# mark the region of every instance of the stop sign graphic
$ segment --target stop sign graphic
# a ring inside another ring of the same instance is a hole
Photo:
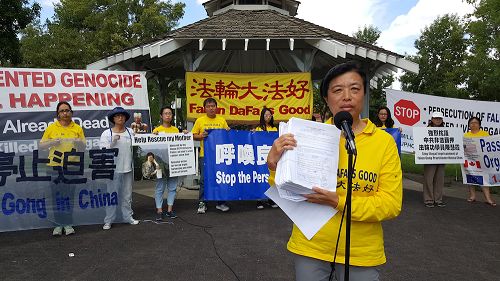
[[[412,126],[418,122],[420,121],[420,110],[416,104],[412,101],[408,100],[401,99],[403,100],[400,100],[394,104],[394,115],[397,120],[402,124],[410,126]]]

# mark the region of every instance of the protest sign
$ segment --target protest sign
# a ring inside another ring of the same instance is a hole
[[[153,134],[142,134],[134,136],[134,162],[143,164],[147,159],[147,153],[153,153],[155,159],[163,168],[164,172],[168,171],[169,173],[161,176],[166,177],[175,177],[196,174],[195,165],[195,159],[193,139],[192,133],[186,134],[181,133],[173,134],[163,134],[161,133],[157,135]]]
[[[280,120],[284,121],[294,117],[310,120],[313,112],[313,93],[310,73],[279,73],[259,74],[186,72],[187,118],[193,120],[205,114],[203,107],[203,101],[210,97],[216,99],[218,104],[218,115],[223,117],[228,121],[235,121],[241,123],[259,121],[261,109],[265,106],[271,110],[276,121]]]
[[[106,117],[108,112],[116,106],[124,107],[132,115],[137,112],[142,114],[143,121],[149,123],[149,104],[147,94],[147,84],[145,74],[141,72],[115,71],[102,71],[6,68],[0,68],[0,199],[2,203],[0,207],[0,231],[7,231],[51,227],[55,226],[60,217],[65,217],[68,225],[97,224],[103,223],[106,207],[117,208],[122,200],[120,192],[108,192],[107,185],[114,180],[115,159],[118,149],[99,149],[99,138],[102,132],[109,129],[111,125]],[[86,143],[81,145],[74,144],[72,139],[60,141],[75,150],[55,152],[49,156],[49,150],[39,147],[39,141],[49,125],[56,120],[56,104],[61,101],[66,101],[71,105],[74,112],[72,120],[83,128]],[[123,218],[118,215],[114,222],[122,222]],[[132,117],[127,123],[128,127],[134,121]],[[57,160],[60,165],[50,165]]]
[[[395,123],[394,127],[398,127],[402,128],[402,151],[408,153],[414,152],[414,145],[412,131],[413,126],[419,126],[423,127],[427,126],[433,112],[440,112],[444,114],[443,122],[445,127],[456,128],[460,128],[462,134],[468,131],[468,120],[472,117],[479,117],[482,121],[482,129],[489,132],[490,135],[496,135],[500,134],[500,102],[491,102],[459,99],[420,94],[401,91],[390,89],[385,89],[387,100],[387,106],[392,112]]]
[[[431,127],[413,127],[413,136],[415,147],[415,164],[438,164],[463,163],[464,158],[463,141],[463,134],[459,128]]]
[[[205,186],[204,195],[206,200],[246,200],[263,199],[268,198],[263,194],[269,187],[268,181],[269,173],[267,166],[267,156],[274,140],[278,137],[278,132],[253,132],[232,130],[228,131],[224,130],[210,130],[204,146],[205,150],[204,164],[205,170]]]
[[[500,136],[489,136],[491,137],[469,138],[464,138],[464,155],[465,159],[462,166],[462,176],[464,184],[469,184],[485,186],[500,186]]]

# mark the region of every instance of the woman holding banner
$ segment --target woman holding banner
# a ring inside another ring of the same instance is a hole
[[[261,112],[259,125],[255,128],[255,131],[264,131],[271,132],[273,131],[277,133],[278,129],[274,124],[274,120],[273,115],[270,109],[266,107],[264,107]],[[264,209],[264,204],[265,202],[270,206],[273,208],[278,208],[278,206],[271,200],[259,200],[257,203],[257,209]]]
[[[488,132],[480,129],[481,127],[481,120],[477,117],[471,117],[468,121],[469,132],[465,133],[464,137],[472,138],[479,137],[485,137],[490,136]],[[492,200],[489,187],[485,186],[481,187],[486,201],[485,203],[493,207],[498,205]],[[469,185],[469,197],[466,202],[472,203],[476,202],[476,198],[475,187],[474,185]]]
[[[72,120],[73,114],[72,108],[68,102],[62,101],[57,104],[56,111],[57,120],[48,126],[44,133],[40,142],[40,151],[49,148],[48,166],[54,170],[49,170],[48,174],[53,174],[55,179],[50,182],[50,187],[52,191],[54,218],[54,222],[56,226],[53,230],[53,235],[58,236],[62,235],[63,229],[66,235],[74,234],[75,230],[72,226],[73,222],[71,206],[76,206],[73,201],[75,189],[72,185],[64,183],[61,179],[62,169],[65,160],[79,162],[78,156],[74,156],[64,157],[64,154],[69,153],[74,149],[82,152],[85,148],[85,137],[82,128]],[[69,202],[65,205],[66,199],[67,197]],[[68,178],[71,175],[63,175]]]
[[[378,109],[377,114],[377,116],[374,121],[374,124],[378,127],[383,128],[381,129],[389,128],[393,128],[394,124],[394,121],[391,116],[391,113],[388,107],[384,106],[382,106]]]
[[[155,197],[155,201],[157,213],[157,220],[162,220],[164,215],[162,205],[163,207],[163,197],[166,186],[168,190],[167,201],[167,212],[164,214],[168,217],[173,219],[177,217],[173,209],[173,205],[175,200],[177,189],[178,181],[178,177],[169,177],[168,172],[168,168],[164,170],[161,177],[158,176],[156,186]],[[174,113],[171,107],[163,107],[160,112],[160,116],[162,120],[162,124],[154,129],[153,132],[154,134],[165,133],[165,134],[172,133],[179,133],[179,129],[171,124],[173,119]],[[168,167],[168,163],[166,163],[165,167]]]
[[[131,206],[132,201],[133,165],[132,156],[133,130],[124,126],[126,122],[131,116],[126,110],[121,107],[115,107],[107,116],[110,123],[113,124],[113,127],[103,132],[100,139],[100,147],[108,149],[113,148],[118,148],[118,154],[115,158],[115,168],[113,180],[109,181],[107,185],[107,190],[110,194],[114,192],[118,195],[118,203],[121,207],[122,217],[125,222],[135,225],[140,222],[132,217],[133,213]],[[116,217],[116,210],[117,206],[106,206],[106,214],[103,227],[104,230],[109,230]]]
[[[357,63],[351,62],[335,66],[327,73],[321,84],[320,92],[334,116],[341,112],[348,112],[353,118],[352,128],[357,142],[356,146],[358,154],[355,163],[355,177],[353,179],[351,241],[349,266],[350,280],[379,280],[379,266],[386,262],[381,222],[399,216],[402,204],[402,171],[396,143],[390,135],[377,129],[375,125],[367,119],[361,119],[360,115],[363,109],[367,80],[366,75]],[[346,199],[347,171],[348,154],[345,148],[346,139],[341,137],[339,143],[339,154],[337,176],[337,188],[335,192],[326,190],[319,187],[313,187],[313,193],[305,196],[309,202],[328,206],[339,211],[309,240],[295,224],[287,246],[287,249],[294,254],[296,281],[328,281],[333,274],[337,280],[343,280],[346,260],[345,255],[345,230],[341,228]],[[292,134],[284,134],[275,140],[267,158],[267,163],[270,170],[269,183],[273,186],[276,166],[284,151],[293,149],[298,144]],[[332,124],[331,118],[325,123]]]

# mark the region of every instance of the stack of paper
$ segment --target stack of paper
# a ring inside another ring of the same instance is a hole
[[[294,149],[284,152],[280,160],[277,165],[275,180],[276,186],[280,197],[286,199],[298,202],[306,199],[300,194],[308,194],[312,193],[312,187],[318,187],[332,191],[336,191],[340,133],[342,132],[333,125],[316,122],[295,118],[291,118],[288,123],[280,123],[279,129],[280,135],[290,133],[294,135],[297,145]]]

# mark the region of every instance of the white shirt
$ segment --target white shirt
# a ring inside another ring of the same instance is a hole
[[[134,134],[131,128],[127,128],[124,132],[120,133],[116,133],[109,129],[105,130],[101,135],[100,142],[100,148],[119,148],[118,156],[116,156],[114,162],[116,166],[115,173],[126,173],[132,171],[132,137]],[[114,135],[118,135],[121,137],[115,142],[112,141]]]

